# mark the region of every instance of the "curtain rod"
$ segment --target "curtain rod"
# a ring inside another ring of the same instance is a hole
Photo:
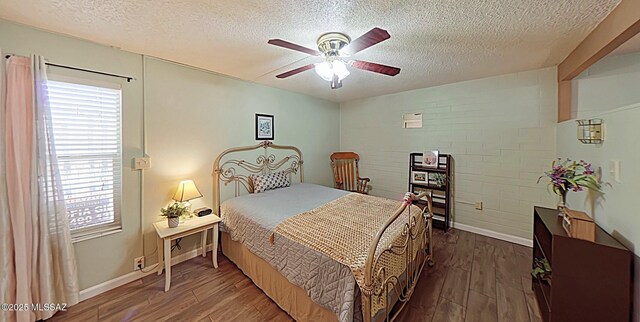
[[[136,79],[135,78],[128,76],[121,75],[117,74],[109,73],[98,71],[82,68],[65,65],[46,62],[45,65],[50,66],[62,68],[79,71],[87,72],[102,75],[120,78],[125,79],[129,82]],[[9,58],[14,55],[13,54],[9,54],[5,56],[5,58]]]

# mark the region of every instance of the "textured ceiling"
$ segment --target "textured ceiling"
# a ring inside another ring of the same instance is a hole
[[[118,47],[129,51],[146,54],[199,67],[238,78],[302,93],[338,102],[549,66],[559,63],[617,4],[619,0],[402,0],[397,1],[371,0],[219,0],[0,0],[0,17],[6,19]],[[318,58],[266,44],[268,39],[279,38],[315,49],[315,39],[327,30],[344,32],[355,38],[376,26],[390,31],[391,39],[356,54],[354,58],[400,67],[403,71],[394,78],[354,69],[340,90],[331,90],[328,83],[310,71],[285,79],[275,79],[277,73],[320,60]]]

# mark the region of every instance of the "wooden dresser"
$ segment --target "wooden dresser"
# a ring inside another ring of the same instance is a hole
[[[546,259],[551,267],[551,277],[547,280],[532,278],[532,286],[544,321],[560,322],[583,321],[604,321],[609,322],[630,321],[632,308],[632,253],[615,239],[599,227],[596,227],[596,235],[595,242],[586,241],[569,237],[562,227],[562,222],[555,209],[534,207],[534,243],[533,252],[534,262]]]

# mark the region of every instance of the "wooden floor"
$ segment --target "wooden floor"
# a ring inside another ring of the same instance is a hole
[[[431,270],[423,272],[413,296],[400,316],[399,321],[463,321],[538,322],[542,320],[531,286],[530,272],[532,252],[530,248],[459,230],[451,230],[446,234],[434,230],[435,248],[434,252],[436,264]]]
[[[418,283],[416,291],[398,321],[503,321],[507,322],[542,321],[530,285],[531,248],[525,247],[462,231],[451,230],[446,234],[435,230],[435,266],[424,271]],[[258,321],[292,321],[290,317],[265,295],[229,260],[220,254],[218,271],[212,268],[210,258],[198,257],[174,266],[170,292],[164,293],[164,275],[153,274],[75,305],[66,312],[60,312],[48,321]]]

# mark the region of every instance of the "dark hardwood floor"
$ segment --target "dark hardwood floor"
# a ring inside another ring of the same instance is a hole
[[[439,231],[434,231],[435,247],[434,251],[436,264],[432,269],[424,271],[416,287],[416,291],[398,320],[403,321],[464,321],[537,322],[542,321],[534,295],[531,289],[530,269],[532,252],[531,248],[459,230],[451,230],[446,235]]]
[[[530,275],[531,249],[526,247],[454,229],[445,234],[438,230],[434,231],[436,264],[432,269],[425,268],[413,296],[397,321],[501,321],[508,322],[541,321],[536,301],[530,287]],[[219,255],[219,270],[213,270],[210,257],[198,257],[174,266],[170,292],[164,293],[164,275],[153,274],[75,305],[65,312],[60,312],[47,321],[270,321],[289,321],[293,320],[250,281],[236,266],[223,256]]]

